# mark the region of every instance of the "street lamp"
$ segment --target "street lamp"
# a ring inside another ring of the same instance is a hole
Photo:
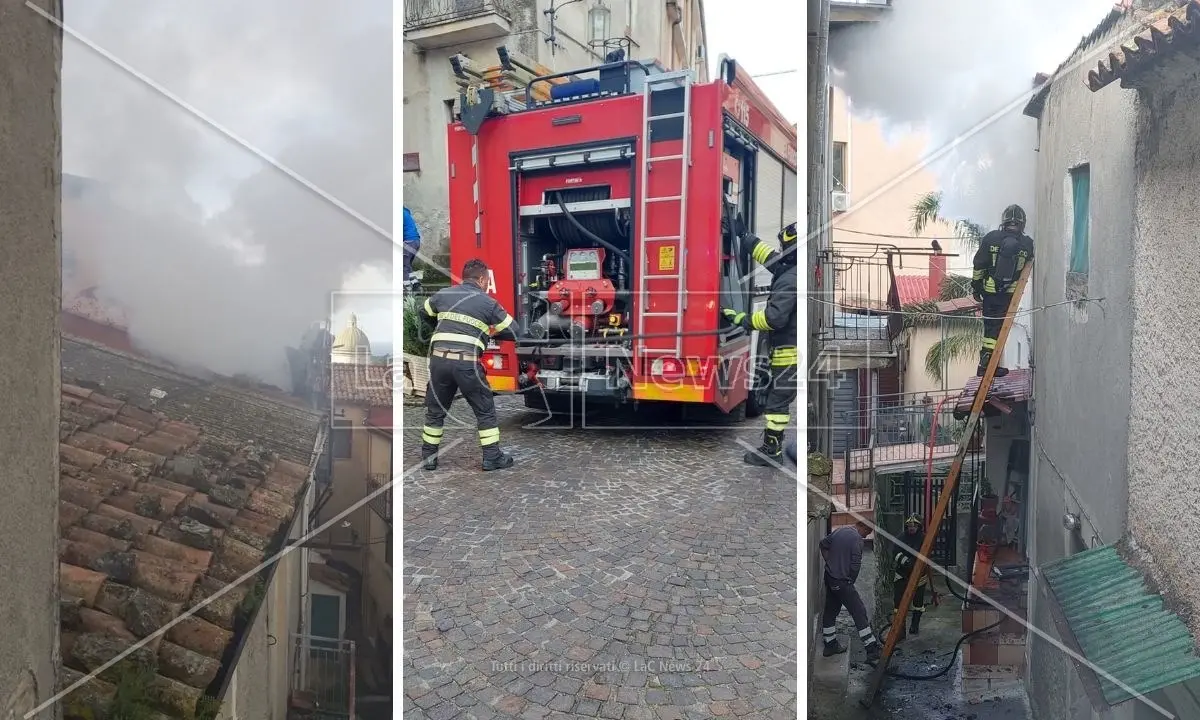
[[[589,27],[591,36],[589,39],[592,43],[602,42],[610,37],[611,12],[602,0],[592,6],[588,12]]]

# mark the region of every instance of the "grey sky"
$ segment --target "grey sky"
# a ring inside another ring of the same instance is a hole
[[[714,71],[720,54],[729,55],[754,76],[788,70],[795,72],[754,78],[757,83],[787,119],[794,123],[799,121],[805,102],[805,88],[804,59],[806,38],[802,6],[782,0],[705,0],[705,18],[709,57]]]

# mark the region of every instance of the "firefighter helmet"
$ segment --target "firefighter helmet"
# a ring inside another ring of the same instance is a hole
[[[912,513],[904,522],[905,529],[908,530],[909,526],[915,526],[917,531],[921,530],[923,526],[923,521],[920,515],[916,513]]]
[[[1027,221],[1027,217],[1025,212],[1018,204],[1013,204],[1004,209],[1002,215],[1001,226],[1015,225],[1023,230]]]
[[[790,245],[794,245],[798,239],[797,223],[793,222],[783,228],[778,235],[778,239],[782,249],[786,249]]]

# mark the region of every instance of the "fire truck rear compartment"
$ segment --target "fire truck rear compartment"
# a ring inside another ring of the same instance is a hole
[[[588,341],[630,332],[632,219],[628,200],[614,199],[609,184],[544,190],[541,201],[550,214],[521,217],[517,274],[523,290],[519,321],[528,336],[562,343],[538,348],[518,348],[522,385],[540,381],[547,390],[587,392],[590,396],[622,395],[627,387],[628,350],[618,345]]]

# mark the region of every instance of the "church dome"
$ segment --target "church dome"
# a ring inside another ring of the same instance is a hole
[[[336,363],[355,364],[369,362],[371,357],[369,337],[357,326],[357,315],[351,314],[348,326],[335,336],[331,350],[331,362]]]

